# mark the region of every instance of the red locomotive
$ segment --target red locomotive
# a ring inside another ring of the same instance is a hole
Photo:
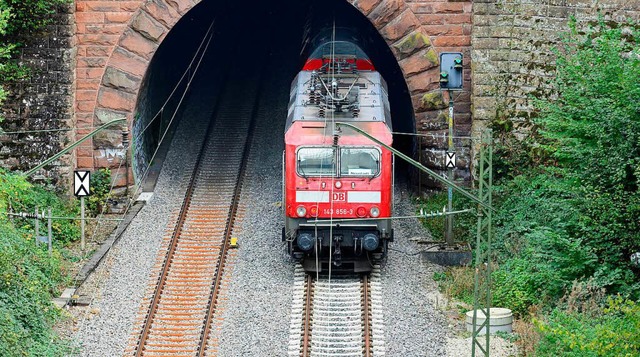
[[[394,239],[391,221],[393,193],[393,156],[390,151],[350,129],[336,128],[335,122],[347,122],[363,130],[390,146],[392,142],[392,129],[386,83],[364,52],[354,43],[347,41],[328,41],[315,48],[300,72],[292,82],[285,135],[285,149],[283,163],[283,186],[285,221],[282,239],[288,243],[288,251],[294,259],[301,261],[307,272],[326,271],[331,265],[334,270],[357,272],[367,272],[386,257],[388,243]]]

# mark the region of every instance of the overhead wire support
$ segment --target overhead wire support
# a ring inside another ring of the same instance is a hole
[[[492,211],[484,206],[491,207],[492,201],[492,138],[491,131],[487,130],[482,135],[482,141],[480,153],[479,172],[478,179],[479,183],[478,196],[485,205],[478,205],[476,248],[475,264],[474,293],[473,330],[472,337],[472,357],[479,355],[489,357],[490,337],[491,271],[491,265]],[[478,325],[479,312],[484,315],[484,321]],[[480,335],[484,329],[484,336]],[[481,354],[477,354],[478,349]]]

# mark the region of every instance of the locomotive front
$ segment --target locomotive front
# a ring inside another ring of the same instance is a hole
[[[347,122],[360,128],[388,145],[392,142],[391,128],[386,84],[364,53],[353,42],[333,41],[318,47],[307,61],[304,68],[293,81],[285,139],[285,150],[283,162],[283,188],[285,219],[283,237],[293,258],[301,261],[306,271],[323,271],[331,267],[335,270],[354,272],[366,272],[387,256],[387,243],[394,238],[391,223],[393,175],[393,157],[391,152],[352,130],[336,128],[335,122]]]

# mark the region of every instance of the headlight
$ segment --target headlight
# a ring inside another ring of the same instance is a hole
[[[375,218],[379,216],[380,215],[380,211],[378,207],[372,207],[370,210],[370,215]]]
[[[365,217],[366,213],[366,208],[361,206],[359,207],[358,207],[356,211],[356,215],[359,217]]]
[[[342,188],[342,182],[340,181],[335,181],[335,187],[338,189]]]
[[[296,212],[298,216],[299,217],[303,217],[305,216],[307,212],[305,207],[303,206],[299,206],[298,208],[297,206]]]

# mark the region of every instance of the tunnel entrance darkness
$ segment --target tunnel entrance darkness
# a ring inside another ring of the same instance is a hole
[[[333,24],[338,28],[346,28],[357,34],[362,48],[370,58],[387,83],[394,132],[415,133],[414,111],[405,80],[397,61],[385,41],[368,19],[345,0],[314,0],[308,1],[290,0],[233,2],[224,0],[204,0],[185,15],[172,29],[153,56],[140,88],[133,125],[133,158],[136,183],[140,184],[147,167],[154,157],[150,177],[153,181],[153,171],[158,172],[161,165],[163,153],[168,150],[172,131],[177,125],[184,105],[178,107],[186,87],[187,79],[176,85],[192,60],[213,20],[214,35],[208,49],[207,61],[198,69],[197,76],[204,76],[209,84],[223,86],[222,75],[229,62],[239,57],[248,58],[254,55],[252,43],[270,41],[271,50],[271,61],[289,84],[300,70],[311,50],[313,39],[320,33],[332,28]],[[410,156],[414,154],[413,137],[404,135],[394,135],[394,146]],[[260,27],[258,19],[264,16],[272,16],[277,20],[272,22],[279,28],[267,30]],[[273,120],[287,121],[286,103],[273,113]],[[398,177],[406,176],[406,166],[399,162],[396,171]],[[262,38],[266,33],[287,34],[281,38]],[[156,148],[168,126],[169,131],[155,157]],[[284,53],[295,53],[295,58],[277,58]],[[284,132],[277,132],[274,140],[283,140]],[[203,89],[192,85],[186,94]],[[278,46],[286,46],[290,51],[277,51]],[[173,122],[169,125],[177,107],[178,111]],[[193,73],[194,64],[186,77]],[[288,93],[289,87],[283,89]]]

